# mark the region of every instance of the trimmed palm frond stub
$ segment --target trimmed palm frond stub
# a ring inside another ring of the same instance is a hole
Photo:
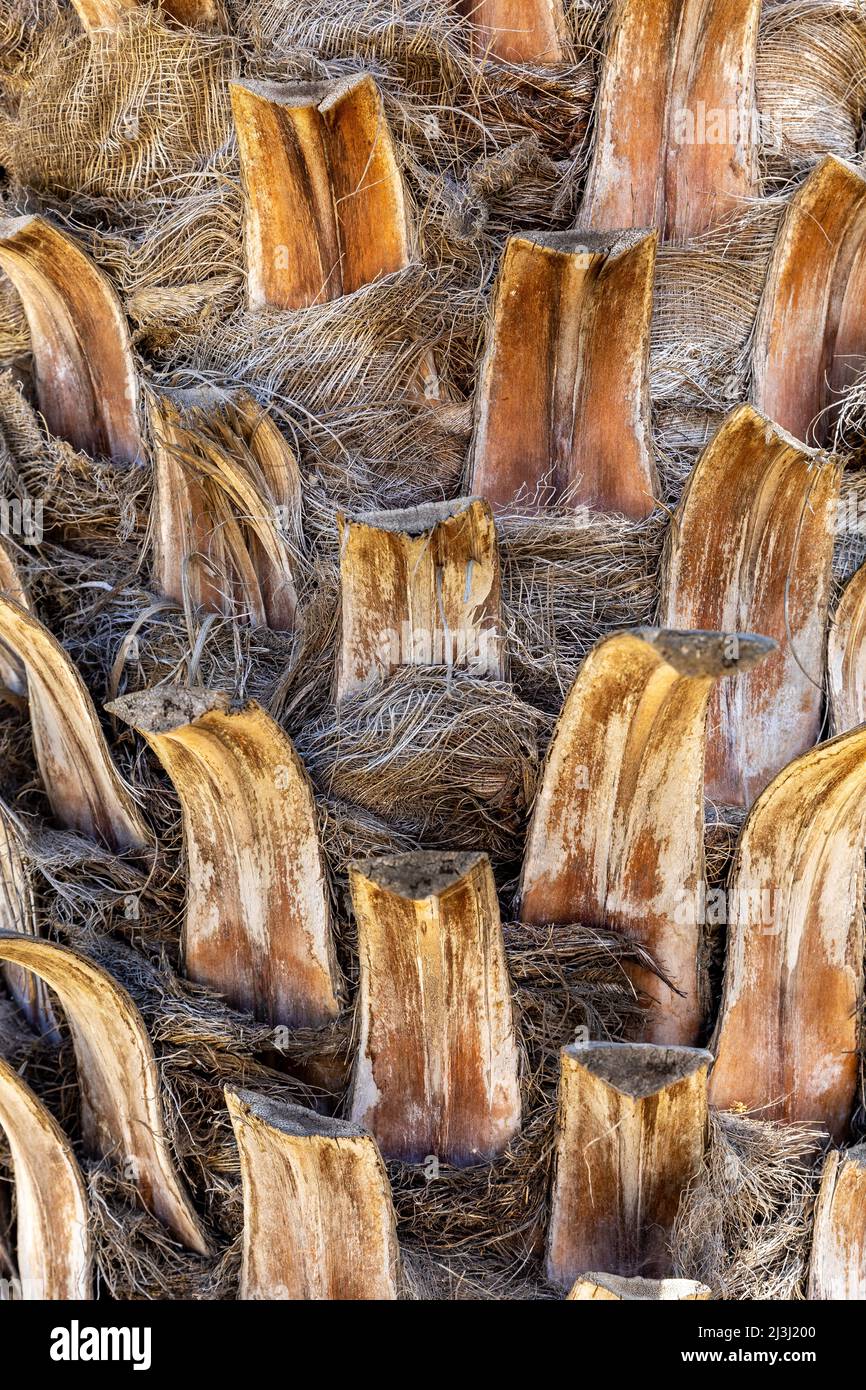
[[[761,0],[615,0],[599,83],[594,151],[582,207],[581,224],[598,229],[638,225],[659,227],[666,239],[683,242],[723,221],[757,191],[759,163],[755,74]]]
[[[713,689],[722,678],[739,679],[773,650],[772,640],[750,634],[668,631],[645,628],[607,638],[592,650],[566,699],[552,741],[528,833],[520,889],[520,916],[537,924],[579,920],[624,931],[650,952],[666,978],[633,971],[634,983],[652,998],[655,1006],[644,1028],[647,1041],[693,1045],[702,1029],[702,990],[699,974],[700,930],[699,896],[705,885],[703,826],[704,745],[708,704]]]
[[[728,942],[723,997],[712,1050],[717,1058],[710,1081],[710,1098],[717,1108],[759,1108],[768,1118],[821,1123],[840,1141],[848,1136],[858,1079],[858,1010],[864,987],[864,845],[866,841],[866,731],[862,727],[820,745],[785,767],[755,803],[740,835],[729,882]]]
[[[707,746],[706,794],[716,804],[748,808],[781,768],[816,744],[821,728],[826,633],[834,539],[841,475],[839,464],[802,445],[749,406],[739,406],[726,419],[702,453],[688,481],[667,538],[661,574],[662,620],[670,626],[761,632],[774,639],[777,649],[741,680],[721,683],[712,698]]]
[[[470,457],[470,487],[500,511],[514,504],[529,506],[540,492],[552,503],[593,507],[639,519],[651,514],[658,489],[650,428],[648,367],[653,275],[658,234],[646,229],[605,233],[567,232],[529,232],[508,238],[494,293],[492,322],[477,387],[475,428]]]
[[[547,1274],[551,1281],[569,1288],[582,1271],[602,1265],[616,1275],[662,1278],[672,1273],[667,1240],[683,1192],[701,1167],[707,1136],[707,1070],[713,1057],[699,1048],[591,1042],[571,1045],[562,1050],[558,1110],[556,1159],[547,1251]]]
[[[398,1295],[399,1255],[388,1175],[373,1137],[359,1126],[247,1091],[226,1091],[226,1100],[240,1154],[244,1197],[244,1239],[240,1297],[248,1299],[327,1300],[394,1300]]]

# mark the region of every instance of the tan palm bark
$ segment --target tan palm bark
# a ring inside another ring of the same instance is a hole
[[[866,1300],[866,1146],[861,1144],[847,1151],[833,1151],[825,1158],[815,1212],[808,1289],[809,1300]]]
[[[668,533],[661,583],[661,620],[668,626],[761,632],[777,640],[777,650],[740,681],[723,683],[714,693],[709,717],[706,766],[706,793],[717,804],[748,807],[785,764],[815,744],[821,728],[826,629],[841,470],[773,425],[746,404],[730,413],[695,465]]]
[[[380,682],[401,666],[450,665],[502,680],[505,674],[499,557],[495,524],[488,504],[472,497],[439,504],[425,504],[405,510],[366,513],[350,519],[340,514],[341,635],[336,683],[337,701]]]
[[[595,144],[580,224],[602,230],[628,226],[658,226],[668,240],[684,241],[717,224],[758,192],[757,112],[754,75],[761,0],[615,0],[597,99]]]
[[[700,1283],[685,1279],[666,1279],[654,1280],[637,1277],[632,1278],[602,1273],[590,1272],[577,1279],[567,1297],[567,1301],[706,1301],[712,1298],[710,1289]]]
[[[64,825],[101,841],[117,851],[145,847],[150,837],[131,796],[113,764],[94,706],[79,674],[66,652],[47,629],[30,613],[10,599],[0,596],[0,640],[25,667],[33,742],[38,768],[55,817]]]
[[[10,598],[21,607],[29,611],[31,606],[11,551],[0,541],[0,597]],[[23,662],[0,641],[0,685],[17,697],[25,697],[27,688],[26,677],[26,669]]]
[[[508,239],[494,293],[492,323],[480,372],[471,458],[471,489],[502,511],[518,499],[522,506],[561,502],[620,512],[636,519],[650,514],[658,488],[650,432],[648,358],[656,236],[653,232],[634,230],[602,234],[582,232],[529,233]]]
[[[75,448],[120,462],[131,462],[141,454],[141,444],[137,414],[138,386],[125,315],[109,280],[74,240],[40,216],[0,219],[0,269],[9,277],[21,300],[30,332],[36,390],[40,409],[51,432],[69,441]]]
[[[367,73],[335,81],[303,84],[250,81],[233,82],[230,89],[246,196],[246,240],[249,298],[252,305],[291,309],[334,299],[409,264],[411,239],[402,179],[377,85]]]
[[[240,1298],[245,1299],[332,1300],[392,1300],[397,1298],[398,1254],[394,1213],[388,1176],[374,1139],[358,1126],[250,1092],[226,1090],[226,1099],[240,1155],[244,1202],[244,1235]]]
[[[359,936],[360,976],[360,1034],[351,1102],[351,1119],[371,1130],[385,1156],[417,1163],[430,1155],[458,1165],[476,1164],[499,1154],[519,1129],[521,1113],[517,1050],[512,1017],[510,987],[493,875],[486,855],[432,851],[386,856],[353,866],[349,877]]]
[[[154,443],[155,501],[154,538],[154,572],[159,591],[182,604],[188,600],[196,607],[247,617],[253,624],[290,632],[295,626],[297,602],[290,534],[300,507],[300,477],[296,457],[271,418],[247,393],[202,389],[148,398],[148,412]]]
[[[29,870],[25,860],[23,835],[19,819],[5,802],[0,799],[0,929],[36,936],[38,932],[34,895]],[[57,1022],[47,986],[32,972],[7,964],[0,972],[10,993],[32,1029],[41,1035],[56,1035]]]
[[[825,742],[785,767],[754,805],[741,834],[728,887],[727,958],[721,1012],[712,1048],[717,1058],[710,1082],[711,1101],[719,1108],[761,1108],[766,1118],[822,1122],[837,1140],[847,1135],[858,1077],[858,1014],[863,992],[863,902],[866,813],[866,731],[861,729]]]
[[[503,61],[517,64],[554,65],[565,61],[569,51],[569,33],[561,0],[458,0],[458,9],[471,21],[473,50],[478,57],[490,55]]]
[[[752,397],[758,409],[798,438],[825,443],[832,437],[833,405],[842,390],[854,381],[866,364],[866,180],[857,169],[834,156],[827,156],[805,179],[790,202],[777,235],[752,339]]]
[[[143,1020],[131,998],[109,973],[76,951],[44,940],[2,931],[0,935],[0,959],[36,973],[59,997],[73,1041],[78,1068],[83,1133],[88,1149],[118,1165],[134,1182],[143,1204],[189,1248],[205,1255],[209,1249],[197,1217],[172,1160],[164,1126],[156,1061]]]
[[[0,1057],[0,1127],[5,1133],[10,1148],[16,1197],[18,1275],[24,1300],[89,1300],[92,1296],[92,1255],[88,1227],[88,1207],[86,1193],[79,1166],[67,1138],[51,1114],[12,1067]]]
[[[182,805],[187,866],[187,901],[183,940],[184,968],[191,979],[207,985],[259,1019],[288,1026],[318,1026],[338,1014],[337,980],[328,895],[311,784],[289,738],[255,701],[233,709],[229,695],[209,690],[158,687],[116,701],[107,708],[141,732],[173,781]]]
[[[829,703],[834,734],[841,734],[866,721],[866,564],[855,573],[848,583],[834,614],[828,636],[827,655]]]
[[[568,1288],[585,1270],[600,1268],[628,1277],[663,1278],[672,1272],[668,1242],[681,1195],[700,1167],[706,1142],[707,1118],[707,1069],[712,1060],[710,1053],[696,1048],[593,1042],[570,1045],[562,1050],[557,1127],[556,1163],[548,1237],[547,1274],[550,1281]]]
[[[147,0],[71,0],[84,28],[89,31],[96,29],[117,27],[128,12],[146,7]],[[212,26],[217,20],[219,14],[215,0],[159,0],[159,7],[166,15],[189,27],[200,25]]]
[[[581,922],[622,931],[648,949],[674,988],[643,969],[628,967],[632,978],[655,1002],[644,1036],[651,1042],[689,1044],[697,1040],[702,1022],[698,970],[702,887],[704,883],[703,812],[704,749],[708,701],[719,680],[746,672],[772,648],[770,640],[752,635],[643,629],[617,634],[598,643],[586,659],[566,699],[551,744],[526,843],[520,894],[520,920],[536,924]]]

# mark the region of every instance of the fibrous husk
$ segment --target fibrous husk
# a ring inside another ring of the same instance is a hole
[[[544,515],[509,510],[498,519],[502,573],[502,596],[511,678],[522,699],[557,714],[584,658],[597,639],[614,631],[651,622],[657,600],[655,577],[666,523],[655,517],[639,523],[582,508],[572,511],[544,508]]]
[[[701,1171],[683,1199],[673,1234],[673,1250],[678,1273],[709,1285],[717,1298],[737,1300],[790,1300],[804,1297],[816,1180],[812,1168],[825,1136],[819,1126],[778,1123],[762,1118],[759,1112],[711,1114],[710,1142]]]
[[[544,715],[519,699],[508,684],[439,667],[402,669],[374,691],[349,698],[297,732],[296,746],[318,789],[326,796],[353,803],[384,818],[403,831],[445,848],[485,849],[500,860],[512,850],[534,793],[538,771],[539,744],[550,724]]]
[[[780,185],[824,153],[832,153],[843,159],[854,159],[858,149],[858,138],[866,88],[866,27],[858,0],[780,0],[763,6],[757,56],[757,95],[762,117],[762,153],[767,173]]]
[[[572,41],[562,63],[498,61],[495,55],[480,59],[473,47],[473,24],[451,0],[410,0],[395,10],[388,0],[353,0],[337,15],[325,0],[311,5],[300,0],[240,0],[239,13],[240,28],[257,44],[260,62],[304,55],[333,63],[360,62],[380,70],[399,90],[439,90],[440,98],[435,123],[427,117],[420,131],[429,150],[450,152],[448,162],[506,146],[515,127],[533,131],[553,150],[584,136],[590,113],[594,60],[592,46],[600,27],[600,10],[595,5],[570,7],[566,19]],[[403,106],[403,123],[412,121],[412,108]]]
[[[223,313],[201,317],[192,332],[178,337],[165,366],[188,367],[195,377],[255,391],[263,402],[292,416],[309,462],[314,465],[337,503],[356,508],[403,506],[454,494],[461,470],[470,417],[461,402],[424,402],[417,393],[417,379],[431,351],[446,340],[453,349],[448,361],[459,371],[462,339],[465,351],[474,337],[481,303],[470,289],[443,290],[422,265],[415,263],[341,298],[299,310],[239,309],[228,318]]]
[[[53,196],[72,194],[128,200],[178,189],[204,158],[219,156],[231,132],[226,82],[233,67],[233,40],[221,35],[208,36],[168,25],[156,8],[141,6],[131,11],[116,28],[85,33],[71,8],[59,12],[56,20],[38,35],[19,89],[13,128],[6,137],[13,154],[10,172],[23,185],[48,191]],[[56,139],[61,119],[64,139]]]

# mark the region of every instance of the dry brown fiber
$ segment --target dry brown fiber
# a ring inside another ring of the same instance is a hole
[[[96,702],[167,679],[216,685],[265,702],[298,744],[315,779],[345,975],[357,974],[345,865],[378,849],[448,842],[487,848],[495,860],[506,921],[528,813],[552,720],[587,648],[606,632],[652,620],[664,518],[640,525],[609,518],[509,516],[500,527],[511,682],[495,686],[440,671],[397,677],[385,691],[337,712],[329,701],[337,627],[335,508],[398,506],[460,493],[489,290],[505,237],[512,231],[572,225],[585,176],[606,4],[569,2],[574,58],[568,68],[530,71],[474,62],[449,0],[231,0],[225,33],[168,28],[153,8],[130,12],[117,31],[85,36],[70,4],[55,0],[14,0],[0,16],[0,159],[4,212],[41,211],[78,236],[115,285],[130,319],[141,374],[157,387],[243,383],[271,410],[297,449],[305,481],[299,591],[306,624],[296,639],[155,605],[147,548],[152,485],[148,466],[122,471],[45,436],[10,375],[0,379],[1,491],[44,499],[46,539],[19,556],[38,612],[77,660]],[[164,777],[130,732],[105,725],[116,761],[139,795],[160,840],[157,870],[119,859],[51,826],[21,713],[4,707],[0,719],[0,790],[23,818],[41,929],[89,951],[121,978],[141,1005],[158,1051],[173,1145],[216,1240],[212,1261],[182,1255],[104,1164],[87,1171],[102,1289],[119,1297],[235,1296],[240,1214],[237,1157],[220,1093],[226,1081],[339,1108],[343,1091],[319,1095],[300,1077],[306,1057],[323,1049],[344,1062],[353,1044],[349,1010],[325,1039],[297,1035],[276,1059],[265,1030],[177,975],[184,886],[178,808]],[[765,3],[758,49],[758,102],[774,116],[761,160],[765,192],[728,225],[685,248],[662,247],[657,271],[651,361],[654,439],[666,503],[674,503],[697,453],[726,410],[747,395],[747,348],[773,235],[792,188],[825,151],[862,164],[862,115],[866,97],[866,18],[858,3]],[[226,92],[232,74],[285,78],[335,76],[365,68],[380,82],[420,230],[418,263],[355,295],[301,313],[253,313],[244,306],[240,179]],[[541,938],[516,925],[506,932],[524,1047],[525,1132],[490,1170],[447,1171],[434,1183],[391,1164],[408,1297],[549,1297],[538,1256],[546,1209],[557,1049],[585,1024],[595,1036],[621,1036],[638,1007],[621,972],[625,943],[578,926]],[[710,1283],[719,1297],[802,1297],[813,1185],[808,1136],[744,1116],[716,1127],[705,1172],[682,1210],[675,1250],[683,1273]],[[77,1107],[72,1056],[30,1036],[17,1019],[2,1047],[76,1137]],[[852,496],[863,491],[864,383],[848,392],[839,426]],[[0,283],[0,360],[27,379],[27,329],[14,294]],[[443,411],[419,410],[408,382],[433,347],[453,404]],[[725,824],[708,830],[712,880],[721,881],[733,838]],[[839,534],[838,575],[862,562],[862,537]]]

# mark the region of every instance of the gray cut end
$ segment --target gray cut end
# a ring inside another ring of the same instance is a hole
[[[213,412],[235,403],[241,393],[240,388],[219,386],[214,383],[205,383],[193,387],[168,390],[161,392],[156,399],[156,409],[167,405],[174,408],[180,415],[199,411]]]
[[[351,865],[352,872],[362,875],[381,888],[402,897],[415,901],[422,901],[442,892],[457,883],[475,866],[488,863],[486,854],[478,852],[413,851],[407,853],[374,857]]]
[[[344,96],[356,89],[369,84],[376,85],[370,73],[361,71],[325,83],[325,93],[319,104],[319,108],[322,113],[326,113],[340,102]]]
[[[760,634],[744,632],[729,633],[698,630],[683,630],[637,627],[626,632],[653,646],[660,656],[681,675],[694,677],[736,675],[750,670],[778,647],[776,640]]]
[[[273,104],[293,108],[317,107],[327,94],[331,84],[324,82],[285,82],[263,79],[249,79],[235,78],[230,83],[230,87],[242,89],[263,100]]]
[[[186,687],[167,685],[155,687],[121,697],[105,706],[106,712],[121,719],[142,733],[163,734],[188,725],[209,712],[216,710],[227,712],[231,706],[231,698],[227,692],[211,690],[203,687]]]
[[[369,1137],[368,1131],[355,1123],[324,1115],[302,1106],[277,1099],[251,1090],[227,1087],[225,1093],[227,1100],[231,1098],[241,1110],[286,1136],[302,1138],[319,1137],[339,1139]]]
[[[675,1301],[709,1295],[710,1291],[705,1285],[688,1279],[650,1279],[595,1272],[588,1272],[578,1277],[578,1282],[593,1283],[609,1291],[618,1299],[625,1301]]]
[[[315,107],[324,113],[336,104],[347,94],[367,81],[369,74],[362,72],[353,74],[334,80],[300,82],[237,78],[231,81],[230,86],[243,89],[268,102],[290,108],[304,108]]]
[[[451,500],[423,503],[407,509],[377,510],[344,515],[345,522],[361,524],[385,531],[419,537],[437,525],[458,515],[469,508],[473,503],[484,500],[473,495]]]
[[[525,242],[549,251],[566,254],[598,254],[617,255],[632,249],[648,239],[657,235],[653,227],[621,228],[606,230],[573,229],[562,231],[549,231],[542,229],[534,229],[514,234],[512,240]]]
[[[704,1049],[684,1046],[668,1046],[645,1043],[588,1042],[572,1044],[563,1048],[563,1055],[622,1094],[638,1099],[649,1097],[675,1083],[691,1076],[703,1067],[709,1067],[713,1060],[712,1054]]]
[[[20,232],[34,224],[46,223],[54,230],[60,230],[51,223],[36,214],[26,214],[20,216],[0,217],[0,241],[13,238]]]

